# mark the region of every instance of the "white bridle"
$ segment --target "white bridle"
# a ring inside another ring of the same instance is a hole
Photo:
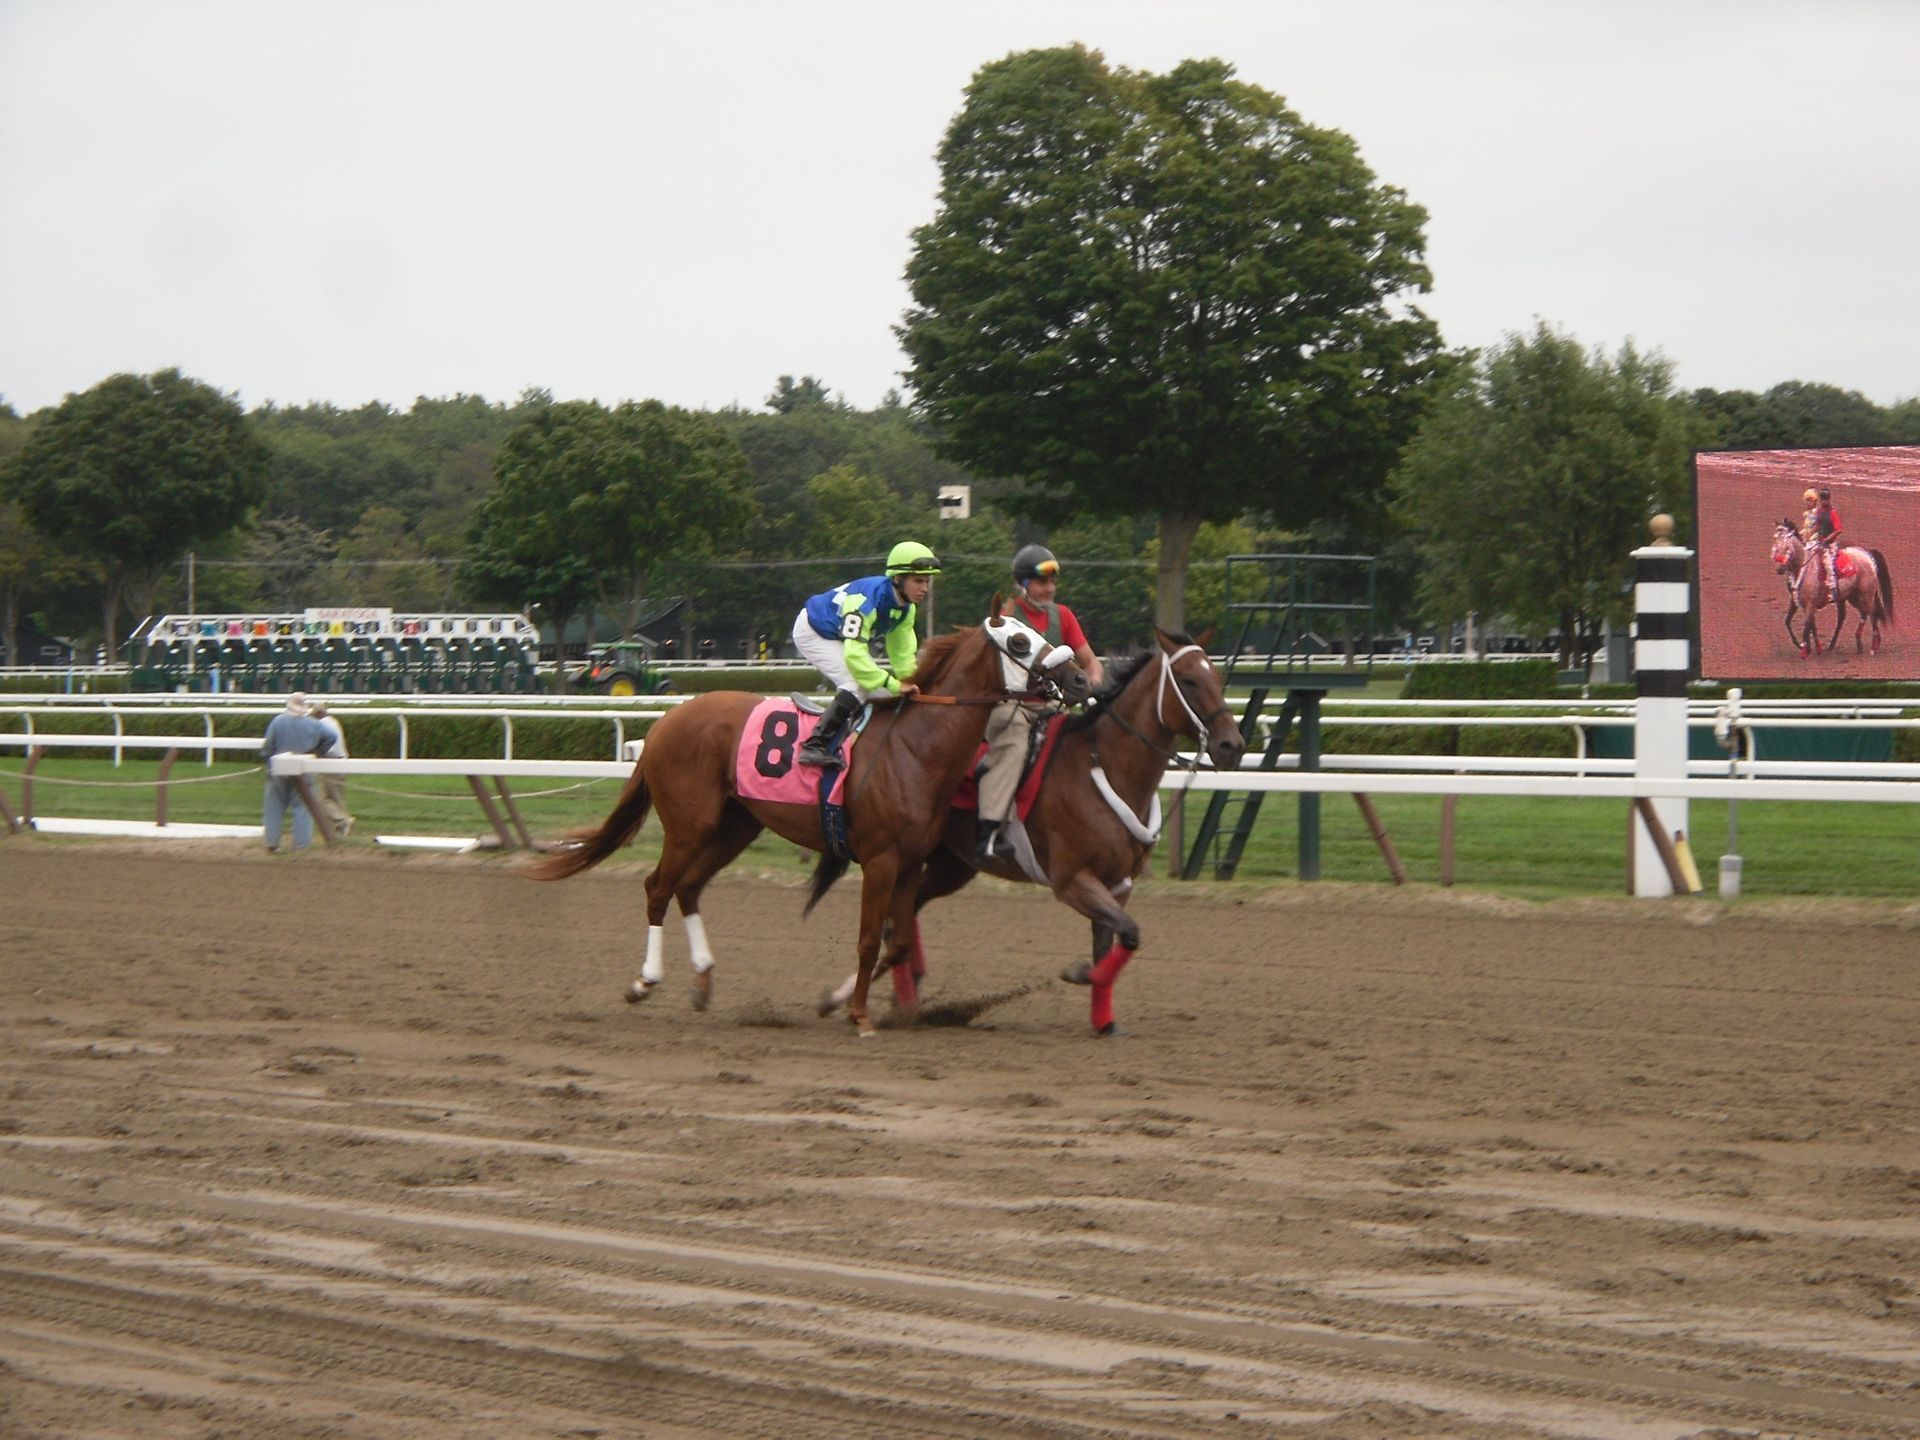
[[[1156,718],[1171,731],[1163,713],[1165,696],[1170,690],[1192,723],[1197,747],[1194,763],[1188,769],[1188,780],[1183,790],[1190,788],[1205,750],[1206,725],[1172,680],[1173,663],[1190,653],[1201,654],[1203,664],[1212,666],[1199,644],[1189,644],[1171,653],[1162,651],[1156,698]],[[1089,772],[1094,785],[1132,837],[1141,844],[1151,846],[1157,842],[1162,828],[1162,809],[1157,787],[1151,797],[1148,814],[1144,823],[1113,788],[1101,765],[1095,764]]]
[[[1182,709],[1192,722],[1196,745],[1204,750],[1207,732],[1206,724],[1187,700],[1173,680],[1173,664],[1190,653],[1200,655],[1204,665],[1211,669],[1211,663],[1200,644],[1189,644],[1170,654],[1165,651],[1161,653],[1161,668],[1156,699],[1156,718],[1171,731],[1174,727],[1167,724],[1163,711],[1165,695],[1170,691],[1179,702]]]

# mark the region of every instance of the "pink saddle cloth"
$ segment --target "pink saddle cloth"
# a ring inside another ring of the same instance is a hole
[[[775,697],[761,701],[750,714],[742,730],[735,758],[735,789],[740,797],[768,802],[812,806],[818,806],[820,769],[796,762],[797,749],[816,729],[822,717],[801,711],[790,699]],[[843,805],[847,766],[837,770],[829,798],[831,804]],[[855,736],[849,732],[842,751],[849,761]]]

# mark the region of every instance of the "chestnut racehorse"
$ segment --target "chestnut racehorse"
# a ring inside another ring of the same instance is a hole
[[[1787,632],[1804,657],[1822,650],[1817,623],[1817,610],[1829,604],[1836,605],[1836,626],[1825,648],[1832,649],[1840,640],[1849,603],[1856,609],[1856,652],[1866,649],[1862,632],[1871,624],[1871,653],[1880,653],[1883,623],[1890,628],[1894,622],[1894,594],[1890,566],[1880,550],[1848,545],[1838,552],[1852,562],[1851,574],[1836,573],[1837,585],[1830,588],[1823,564],[1808,564],[1808,546],[1790,519],[1785,519],[1775,528],[1771,556],[1776,572],[1785,575],[1790,604],[1784,618]],[[1793,617],[1804,611],[1804,626],[1797,634]]]
[[[1124,908],[1135,877],[1144,870],[1159,832],[1158,790],[1182,737],[1203,748],[1217,770],[1236,769],[1245,750],[1244,736],[1228,711],[1221,674],[1192,640],[1156,630],[1157,647],[1115,663],[1102,690],[1081,715],[1066,719],[1024,828],[1035,874],[1024,868],[1027,857],[986,863],[987,872],[1008,880],[1037,880],[1093,924],[1093,959],[1070,965],[1061,978],[1092,986],[1091,1021],[1096,1034],[1115,1034],[1112,992],[1117,975],[1140,945],[1140,929]],[[929,858],[914,910],[963,887],[976,875],[976,812],[955,808],[949,818],[943,845]],[[894,969],[896,1000],[909,1013],[918,1005],[914,977],[926,970],[916,919],[910,958]],[[823,1014],[847,1000],[857,975],[820,1001]]]
[[[879,961],[883,929],[892,921],[893,948],[905,951],[923,864],[942,836],[952,793],[981,742],[991,706],[1011,695],[1057,695],[1074,702],[1089,694],[1089,681],[1063,646],[1047,647],[1042,637],[1014,617],[998,615],[979,625],[933,639],[923,646],[912,678],[920,693],[877,714],[859,743],[852,746],[845,788],[848,850],[862,868],[858,983],[847,1009],[863,1035],[873,1033],[865,1005],[867,985]],[[606,820],[527,868],[533,879],[557,880],[592,867],[633,839],[651,808],[657,810],[663,831],[661,858],[646,880],[648,931],[646,959],[627,999],[642,1000],[660,980],[668,901],[676,899],[689,934],[695,972],[694,1005],[703,1010],[710,999],[713,958],[698,911],[704,885],[766,828],[809,849],[825,850],[818,805],[750,800],[736,791],[735,759],[746,721],[764,697],[739,691],[702,694],[671,710],[651,728],[632,776]],[[799,735],[788,734],[781,757],[789,766]]]

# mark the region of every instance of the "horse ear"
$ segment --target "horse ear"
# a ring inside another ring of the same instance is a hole
[[[1216,627],[1210,626],[1207,629],[1194,637],[1194,643],[1200,646],[1203,651],[1211,652],[1211,642],[1214,636]]]
[[[1003,612],[1003,598],[1002,593],[996,590],[993,596],[989,619],[998,620]]]

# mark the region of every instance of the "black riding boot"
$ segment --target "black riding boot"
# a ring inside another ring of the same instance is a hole
[[[843,763],[842,757],[835,752],[835,746],[863,707],[863,701],[848,692],[837,691],[831,705],[822,717],[817,728],[799,748],[796,757],[799,763],[824,768],[835,768]]]
[[[993,860],[1017,858],[1009,840],[1003,833],[1003,821],[981,820],[978,825],[976,852],[976,861],[982,863]]]

